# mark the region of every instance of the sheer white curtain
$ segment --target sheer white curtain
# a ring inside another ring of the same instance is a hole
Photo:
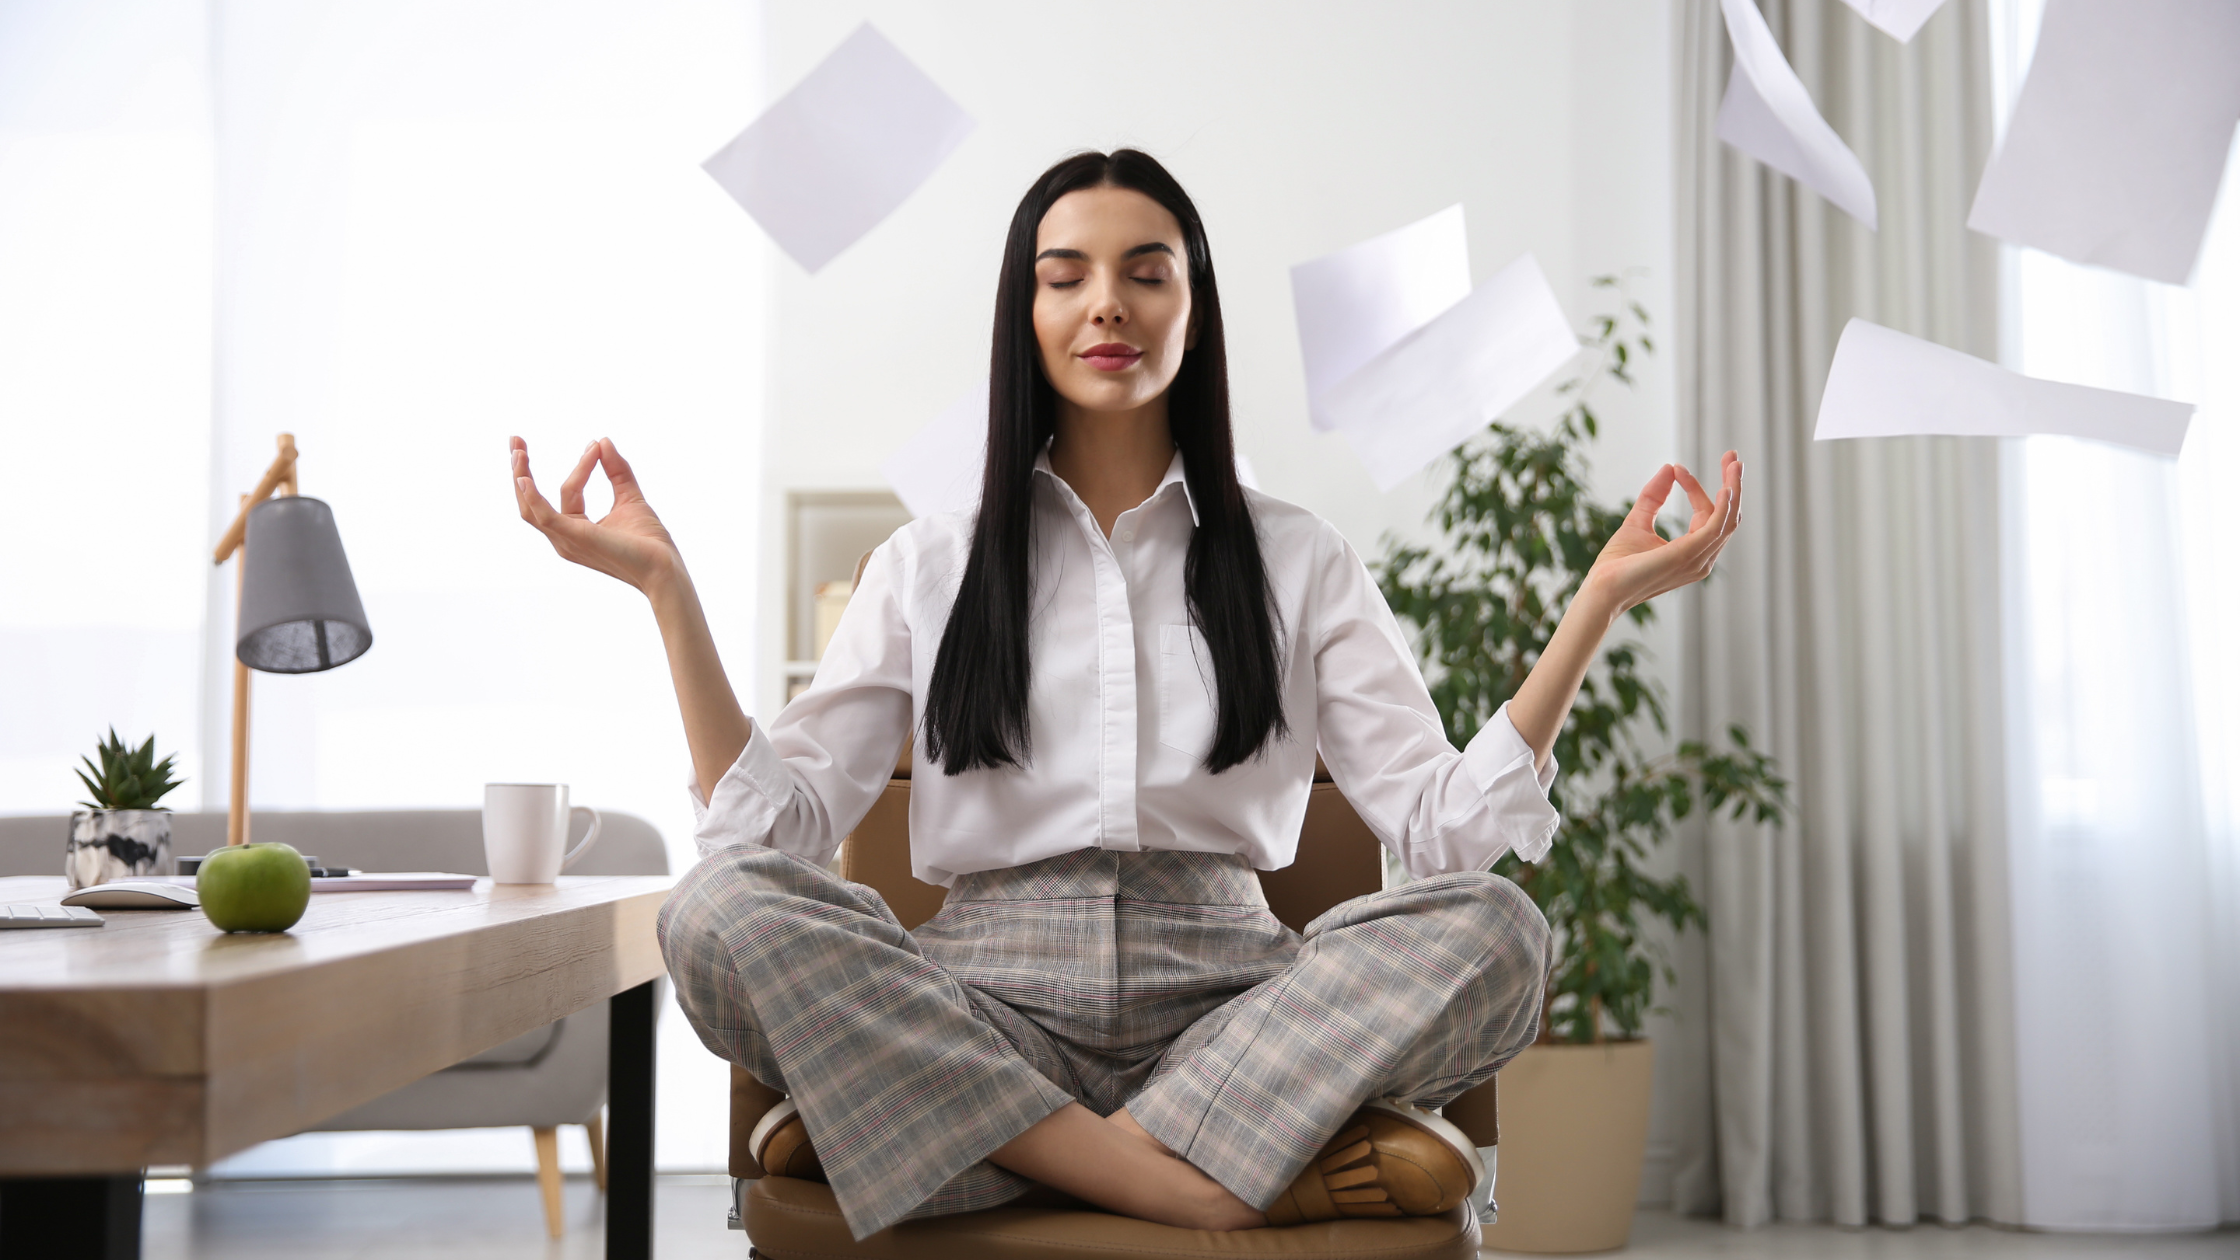
[[[1990,440],[1934,438],[1814,443],[1810,429],[1839,332],[1856,315],[1977,354],[1997,352],[1997,249],[1961,226],[1991,139],[1985,15],[1981,0],[1949,2],[1904,46],[1832,0],[1763,0],[1762,10],[1816,103],[1866,163],[1879,195],[1880,232],[1870,233],[1805,189],[1718,142],[1713,130],[1731,59],[1718,3],[1687,0],[1679,35],[1679,427],[1682,458],[1702,468],[1731,446],[1744,454],[1752,488],[1743,528],[1713,581],[1684,600],[1686,730],[1700,736],[1742,721],[1791,778],[1796,808],[1786,827],[1706,825],[1700,878],[1709,914],[1707,1006],[1683,1010],[1679,1030],[1704,1029],[1703,1063],[1665,1078],[1681,1086],[1674,1205],[1751,1226],[1772,1218],[1894,1223],[2016,1216],[2000,669],[1998,454]]]
[[[2087,1229],[2204,1227],[2240,1218],[2240,830],[2234,785],[2240,782],[2240,667],[2240,565],[2232,552],[2229,508],[2240,462],[2240,197],[2230,172],[2194,282],[2182,290],[2017,249],[2006,262],[2007,358],[2030,375],[2199,402],[2200,410],[2177,462],[2065,439],[2032,439],[2010,453],[2012,612],[2010,619],[2014,912],[2018,1082],[2025,1224]],[[2000,102],[2010,101],[2026,67],[2042,0],[1994,0]]]
[[[687,758],[658,641],[641,599],[612,581],[565,564],[515,515],[504,443],[527,436],[549,493],[589,438],[615,437],[687,550],[742,694],[753,694],[763,236],[697,165],[760,109],[758,10],[753,0],[471,0],[140,0],[100,6],[21,0],[0,7],[0,412],[11,470],[0,592],[0,810],[65,811],[78,792],[67,766],[107,723],[185,751],[184,807],[225,805],[233,579],[206,551],[285,431],[298,437],[302,491],[332,504],[376,638],[367,656],[327,675],[254,679],[250,797],[258,808],[477,807],[486,780],[567,781],[578,801],[644,815],[690,860]],[[243,1155],[233,1167],[309,1172],[533,1164],[525,1134],[431,1140],[314,1134]],[[726,1075],[672,1012],[662,1027],[659,1163],[715,1169],[724,1163]]]

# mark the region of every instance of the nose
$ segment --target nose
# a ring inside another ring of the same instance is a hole
[[[1126,308],[1121,300],[1116,286],[1108,281],[1099,283],[1092,296],[1089,312],[1092,323],[1099,327],[1117,327],[1125,323],[1128,317]]]

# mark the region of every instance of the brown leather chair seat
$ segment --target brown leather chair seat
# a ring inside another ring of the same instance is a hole
[[[1442,1216],[1341,1221],[1285,1227],[1221,1232],[1180,1229],[1054,1201],[1037,1206],[1010,1206],[953,1216],[903,1222],[858,1243],[852,1238],[828,1186],[788,1177],[762,1177],[744,1194],[743,1219],[754,1253],[772,1260],[1107,1260],[1278,1258],[1285,1260],[1473,1260],[1480,1245],[1480,1227],[1467,1205]]]

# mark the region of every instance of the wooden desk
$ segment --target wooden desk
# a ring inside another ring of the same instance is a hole
[[[0,931],[0,1173],[11,1192],[0,1212],[0,1237],[16,1236],[26,1210],[78,1216],[83,1255],[137,1255],[139,1171],[150,1164],[207,1164],[259,1142],[284,1136],[602,1000],[612,1000],[607,1255],[651,1255],[653,979],[663,972],[653,924],[671,877],[563,877],[556,886],[494,886],[484,879],[472,891],[315,894],[302,921],[285,934],[221,934],[197,911],[104,911],[104,928]],[[0,878],[0,902],[54,902],[68,890],[62,879]],[[129,1186],[130,1249],[120,1246],[125,1188]]]

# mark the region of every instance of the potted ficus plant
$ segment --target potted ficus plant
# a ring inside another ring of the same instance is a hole
[[[1643,1030],[1658,978],[1673,974],[1647,929],[1654,918],[1681,932],[1706,920],[1684,877],[1659,878],[1646,868],[1651,852],[1697,809],[1777,823],[1786,808],[1786,784],[1740,726],[1730,727],[1724,748],[1686,740],[1668,750],[1665,699],[1638,641],[1620,639],[1604,649],[1554,746],[1563,772],[1550,791],[1564,820],[1550,851],[1536,864],[1506,854],[1494,868],[1527,890],[1555,930],[1556,952],[1539,1039],[1501,1073],[1500,1220],[1486,1229],[1487,1246],[1517,1251],[1574,1252],[1620,1248],[1628,1238],[1646,1141],[1652,1059]],[[1436,547],[1388,541],[1377,573],[1394,613],[1412,625],[1434,699],[1456,745],[1466,742],[1519,687],[1627,506],[1603,507],[1588,493],[1584,448],[1599,432],[1590,397],[1602,379],[1632,385],[1632,363],[1653,349],[1646,313],[1615,276],[1595,280],[1616,308],[1593,319],[1588,335],[1597,357],[1562,389],[1569,407],[1546,433],[1496,423],[1449,455],[1453,478],[1431,514],[1443,537]],[[1646,603],[1627,613],[1635,627],[1650,624],[1656,611]]]
[[[127,748],[111,728],[106,739],[97,745],[98,765],[91,756],[84,758],[85,768],[76,771],[91,797],[73,814],[66,852],[66,873],[73,889],[143,875],[173,873],[172,814],[157,803],[180,783],[172,777],[173,755],[156,761],[153,735],[137,749]]]

